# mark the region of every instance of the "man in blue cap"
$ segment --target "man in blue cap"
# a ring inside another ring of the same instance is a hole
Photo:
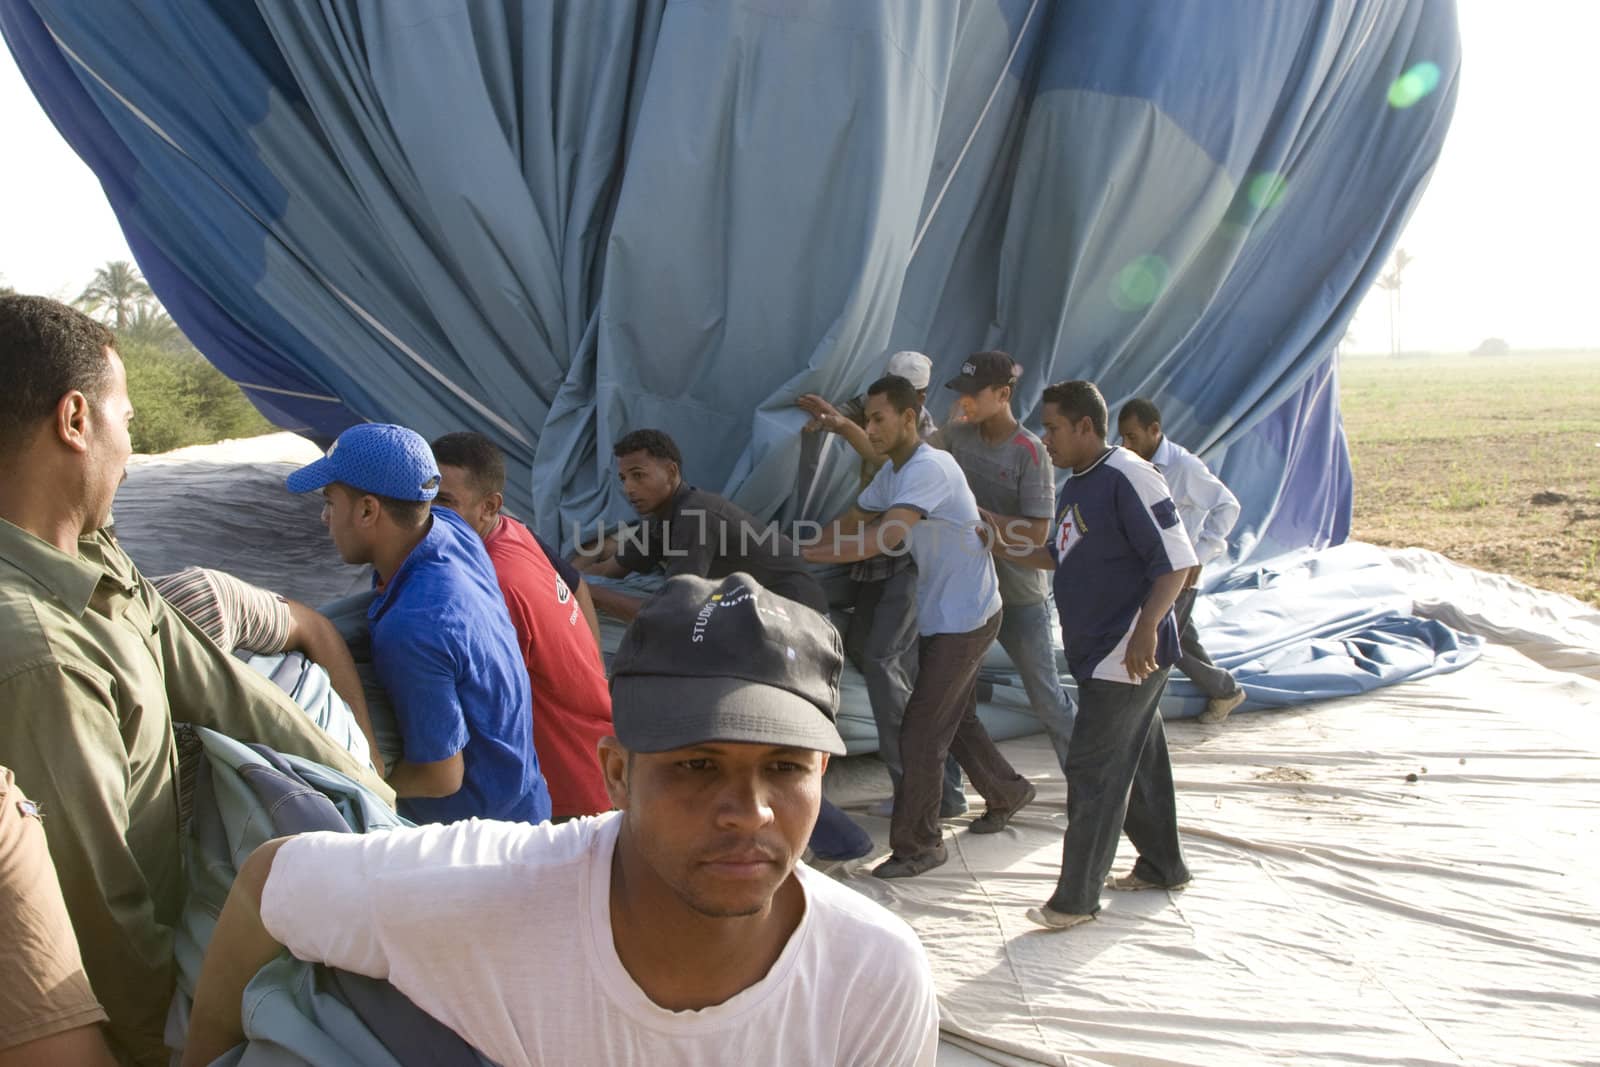
[[[405,751],[386,779],[399,797],[401,813],[418,822],[450,822],[475,817],[539,823],[550,818],[550,799],[532,744],[531,697],[528,678],[491,563],[476,532],[449,509],[429,507],[439,488],[440,476],[427,440],[409,429],[389,424],[361,424],[343,432],[325,457],[291,474],[285,483],[291,492],[323,491],[323,520],[345,562],[373,565],[377,592],[368,609],[374,669],[393,706]]]

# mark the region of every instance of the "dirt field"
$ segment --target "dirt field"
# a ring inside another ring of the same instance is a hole
[[[1427,547],[1473,567],[1499,572],[1600,605],[1600,353],[1515,354],[1499,357],[1345,357],[1341,365],[1341,405],[1355,470],[1353,537],[1380,545]]]

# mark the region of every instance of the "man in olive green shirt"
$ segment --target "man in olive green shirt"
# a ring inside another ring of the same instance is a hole
[[[0,755],[45,815],[50,849],[94,992],[110,1016],[109,1034],[121,1055],[138,1064],[168,1062],[162,1036],[173,985],[173,936],[185,885],[179,837],[174,719],[322,762],[363,782],[391,803],[392,791],[312,724],[285,694],[223,652],[153,590],[104,527],[131,450],[128,426],[133,414],[113,336],[99,324],[62,304],[36,297],[0,296],[0,474]]]

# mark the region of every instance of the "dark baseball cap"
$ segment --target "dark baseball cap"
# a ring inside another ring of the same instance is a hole
[[[300,493],[321,489],[331,483],[338,482],[360,491],[399,500],[420,502],[432,500],[438,493],[440,475],[428,442],[422,436],[407,428],[390,424],[365,423],[344,430],[324,457],[290,474],[285,483],[289,492]]]
[[[717,581],[686,575],[671,577],[631,622],[614,657],[611,682],[613,724],[618,738],[630,751],[661,752],[711,742],[741,742],[809,749],[842,756],[846,750],[836,726],[843,659],[839,632],[815,610],[767,590],[746,573],[739,572]]]
[[[995,351],[975,353],[963,363],[960,374],[946,383],[946,387],[966,395],[974,394],[987,387],[1015,384],[1022,372],[1022,368],[1007,353]]]

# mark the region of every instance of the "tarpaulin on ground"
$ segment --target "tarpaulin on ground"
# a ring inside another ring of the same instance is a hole
[[[357,419],[401,421],[428,435],[469,426],[489,433],[511,456],[511,503],[549,537],[628,510],[609,477],[610,444],[627,429],[657,425],[678,438],[692,482],[727,494],[764,518],[825,518],[849,498],[856,464],[834,446],[815,480],[800,483],[798,393],[849,397],[875,378],[895,348],[927,350],[942,380],[975,348],[1005,347],[1027,366],[1016,397],[1029,418],[1048,380],[1096,378],[1114,405],[1138,393],[1156,398],[1171,436],[1217,463],[1245,505],[1236,554],[1340,542],[1348,531],[1351,485],[1329,354],[1388,253],[1438,154],[1454,103],[1460,59],[1454,5],[1444,1],[1259,3],[1255,0],[881,0],[556,0],[328,0],[324,3],[0,0],[0,31],[57,127],[100,177],[148,280],[187,334],[279,424],[330,436]]]

